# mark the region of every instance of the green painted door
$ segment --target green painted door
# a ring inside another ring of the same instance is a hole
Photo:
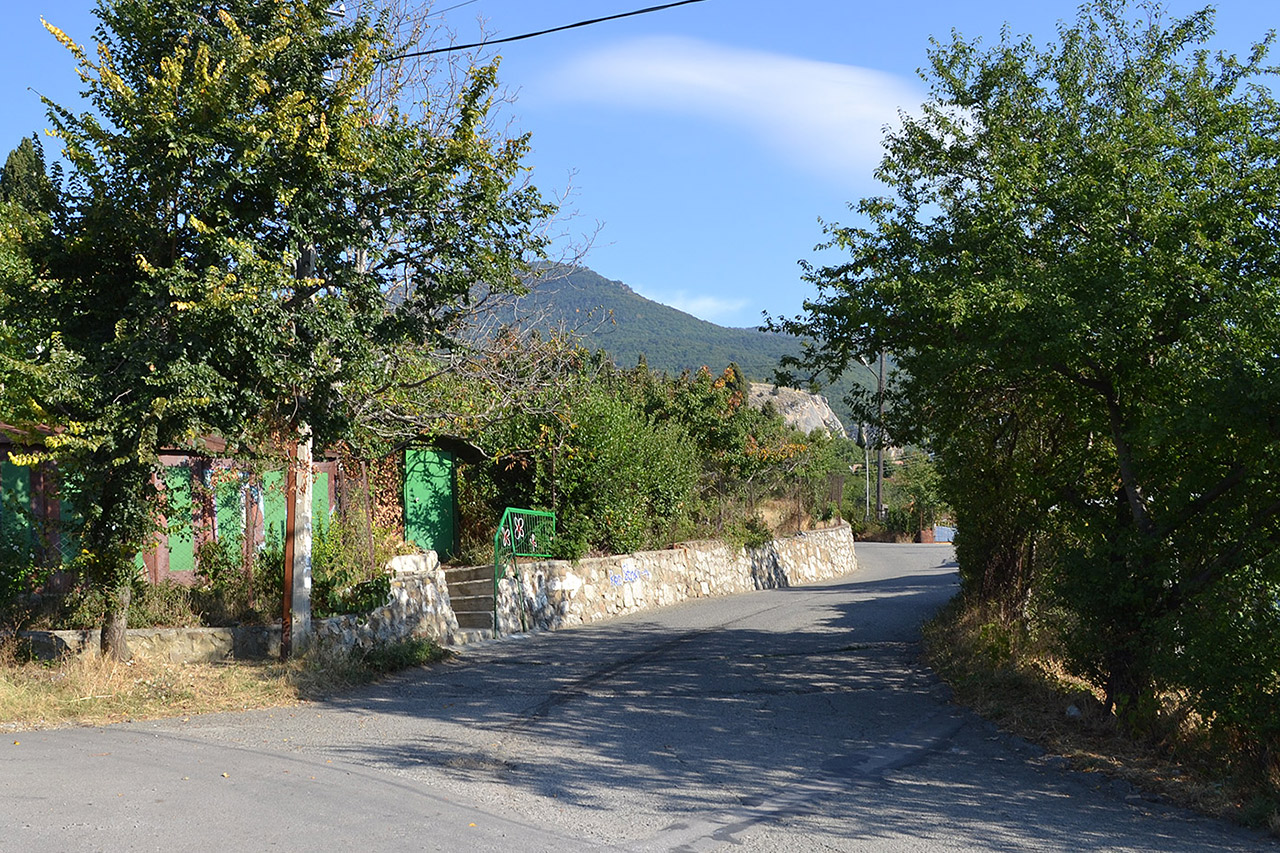
[[[417,448],[410,448],[405,453],[404,507],[406,540],[425,550],[433,550],[443,558],[451,556],[455,549],[455,520],[454,455],[446,451]]]

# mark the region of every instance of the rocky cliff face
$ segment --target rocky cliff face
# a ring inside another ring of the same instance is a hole
[[[832,436],[847,437],[847,432],[825,397],[796,389],[776,386],[766,383],[753,382],[750,387],[749,404],[756,408],[763,408],[767,402],[771,403],[788,425],[807,434],[815,429],[822,429]]]

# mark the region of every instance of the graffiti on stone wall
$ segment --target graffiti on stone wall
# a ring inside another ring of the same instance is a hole
[[[623,570],[621,574],[609,574],[609,580],[615,586],[621,586],[625,583],[637,581],[643,578],[647,579],[651,577],[651,572],[647,569],[635,570],[637,569],[628,568]]]

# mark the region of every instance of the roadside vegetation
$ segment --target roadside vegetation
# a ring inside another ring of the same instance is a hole
[[[1140,736],[1126,730],[1103,702],[1103,694],[1089,680],[1074,674],[1069,659],[1044,636],[1039,636],[989,610],[958,597],[924,628],[925,661],[954,689],[956,700],[1012,733],[1044,748],[1050,754],[1064,758],[1074,770],[1122,780],[1133,786],[1136,796],[1156,796],[1167,802],[1280,835],[1280,815],[1275,794],[1276,778],[1261,775],[1226,732],[1187,710],[1184,696],[1162,696],[1162,710],[1155,724]]]
[[[9,461],[22,467],[55,462],[76,529],[75,570],[103,598],[102,651],[123,658],[136,558],[156,531],[159,453],[216,434],[233,453],[254,454],[294,445],[331,447],[354,437],[370,416],[363,405],[401,387],[400,354],[431,364],[444,376],[476,361],[471,319],[480,303],[524,292],[524,273],[546,257],[546,228],[556,209],[526,178],[527,137],[498,132],[497,66],[473,55],[445,68],[403,57],[426,31],[428,6],[404,18],[405,4],[391,0],[341,13],[316,0],[235,0],[212,7],[196,0],[99,1],[94,33],[68,34],[46,23],[84,82],[82,102],[68,106],[45,100],[64,163],[47,174],[36,143],[6,164],[0,221],[0,419],[23,450]]]
[[[287,661],[238,661],[221,664],[177,664],[140,657],[124,662],[94,654],[49,661],[33,660],[18,640],[0,638],[0,732],[8,733],[67,725],[99,725],[145,719],[293,705],[320,698],[374,680],[392,672],[442,661],[448,653],[427,640],[416,640],[351,655],[303,655]]]
[[[925,74],[932,95],[922,111],[888,133],[879,175],[889,192],[857,203],[858,224],[828,227],[831,247],[845,251],[845,262],[807,271],[820,293],[803,316],[774,328],[821,341],[791,368],[835,372],[888,351],[897,365],[886,392],[884,427],[897,440],[930,448],[940,492],[955,509],[962,599],[939,631],[938,664],[971,700],[990,708],[1026,689],[1062,714],[1047,688],[1075,693],[1082,716],[1043,725],[1045,732],[1081,732],[1093,718],[1113,739],[1095,745],[1122,766],[1134,754],[1178,755],[1252,823],[1274,826],[1280,818],[1280,341],[1280,146],[1270,34],[1245,58],[1212,53],[1213,9],[1172,20],[1155,4],[1097,0],[1044,46],[1010,33],[989,46],[954,37],[934,45]],[[860,410],[874,418],[877,401],[863,396]]]

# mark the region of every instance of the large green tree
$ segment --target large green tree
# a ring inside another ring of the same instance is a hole
[[[7,156],[0,177],[0,201],[15,204],[28,211],[48,210],[53,203],[53,184],[47,173],[42,149],[38,137],[27,137]]]
[[[991,47],[957,37],[930,50],[928,103],[889,134],[878,175],[894,194],[856,204],[862,225],[830,228],[831,244],[848,252],[848,261],[807,272],[820,291],[801,317],[777,326],[822,340],[805,361],[812,368],[839,366],[887,348],[901,366],[891,391],[890,431],[897,439],[929,442],[939,454],[945,489],[959,515],[961,557],[992,562],[962,567],[992,594],[1019,597],[1035,582],[1062,607],[1062,629],[1076,666],[1104,686],[1109,703],[1126,719],[1141,723],[1164,686],[1189,690],[1203,712],[1237,720],[1275,740],[1278,725],[1257,710],[1280,702],[1277,608],[1280,587],[1280,217],[1280,109],[1266,84],[1269,37],[1246,58],[1213,55],[1205,46],[1214,29],[1211,9],[1171,21],[1155,6],[1098,0],[1046,47],[1007,35]],[[1054,534],[1053,573],[1037,581],[1024,572],[1027,551],[1045,531]],[[1251,654],[1251,667],[1205,679],[1225,640]]]
[[[454,98],[405,113],[383,102],[374,113],[367,98],[374,67],[399,48],[374,21],[341,19],[316,0],[99,0],[94,52],[49,25],[78,63],[88,109],[81,113],[50,103],[50,116],[72,171],[42,235],[23,243],[33,269],[4,283],[11,310],[22,313],[27,375],[42,379],[36,407],[59,432],[46,443],[70,484],[81,521],[82,568],[110,595],[102,636],[104,650],[122,654],[134,558],[155,526],[157,452],[214,431],[241,445],[309,431],[321,444],[344,436],[351,426],[354,390],[370,387],[390,352],[407,342],[447,349],[452,320],[482,291],[517,289],[526,256],[542,251],[536,224],[552,210],[521,177],[526,138],[499,139],[487,131],[495,68],[475,68]]]

